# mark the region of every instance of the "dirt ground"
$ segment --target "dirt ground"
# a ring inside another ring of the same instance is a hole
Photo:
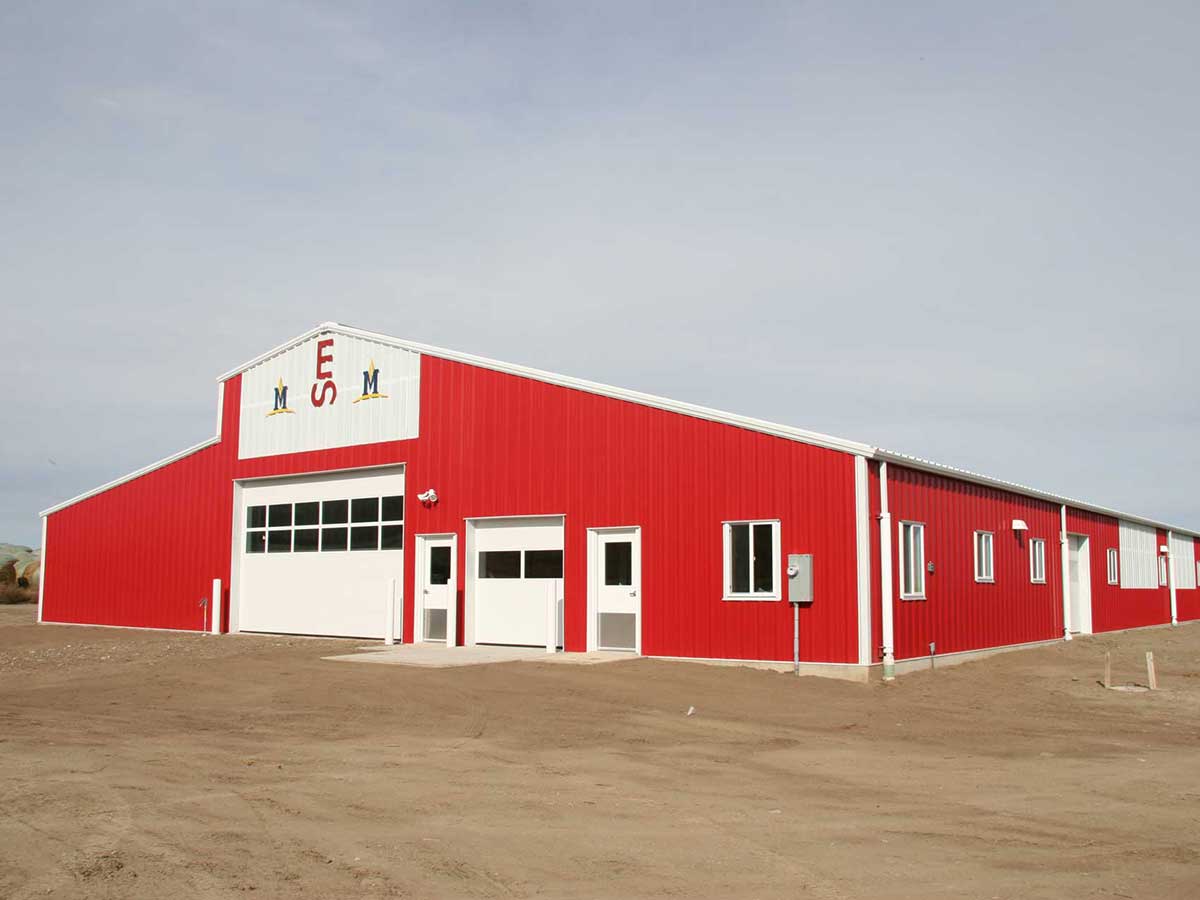
[[[577,667],[521,662],[449,670],[323,662],[359,643],[250,636],[219,637],[34,624],[31,607],[0,607],[0,898],[443,897],[1200,898],[1200,625],[1080,640],[879,684],[859,685],[746,669],[646,660]],[[1113,649],[1118,681],[1144,680],[1144,650],[1155,652],[1162,691],[1152,694],[1107,692],[1099,686],[1104,650]]]

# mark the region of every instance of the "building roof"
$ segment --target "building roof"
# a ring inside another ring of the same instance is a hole
[[[706,420],[712,421],[795,441],[961,480],[1183,534],[1200,536],[1199,532],[1056,494],[859,442],[627,389],[402,339],[333,322],[325,322],[220,375],[216,381],[221,383],[314,337],[323,334],[341,334],[444,359]],[[43,511],[40,515],[45,516],[198,451],[216,442],[220,435]]]

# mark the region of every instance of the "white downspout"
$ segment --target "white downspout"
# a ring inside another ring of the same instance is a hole
[[[887,482],[887,462],[881,462],[879,475],[880,479],[880,523],[881,573],[882,653],[883,679],[889,681],[895,677],[892,568],[891,531],[891,518],[888,505]]]
[[[1061,505],[1060,510],[1060,553],[1062,588],[1064,640],[1068,641],[1072,640],[1070,613],[1069,543],[1067,534],[1066,515],[1066,505]]]
[[[1170,605],[1171,625],[1174,626],[1178,625],[1177,613],[1177,603],[1176,584],[1174,572],[1173,533],[1168,529],[1167,536],[1167,543],[1168,549],[1167,558],[1168,580],[1170,599]]]

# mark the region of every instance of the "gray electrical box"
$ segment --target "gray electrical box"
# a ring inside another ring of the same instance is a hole
[[[812,554],[789,554],[787,559],[788,589],[788,601],[793,604],[811,604],[814,598],[813,591],[813,585]]]

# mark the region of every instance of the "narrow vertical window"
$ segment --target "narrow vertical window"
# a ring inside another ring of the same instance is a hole
[[[993,542],[994,537],[992,532],[975,531],[975,582],[994,582]]]
[[[1159,586],[1168,586],[1168,575],[1167,558],[1164,556],[1159,556]]]
[[[1045,583],[1046,579],[1045,566],[1045,540],[1035,538],[1030,540],[1031,576],[1032,583]]]
[[[1109,548],[1107,552],[1107,582],[1111,585],[1116,585],[1119,581],[1119,567],[1118,550],[1115,548]]]
[[[924,524],[911,522],[900,522],[900,551],[899,558],[901,593],[901,599],[924,599],[925,550],[924,545]]]

